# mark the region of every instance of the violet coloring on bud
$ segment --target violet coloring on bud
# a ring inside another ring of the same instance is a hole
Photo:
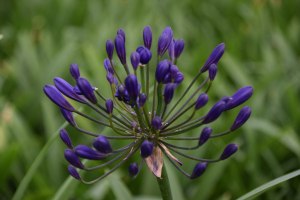
[[[79,77],[76,82],[78,87],[83,95],[90,101],[95,104],[97,104],[97,102],[98,102],[96,97],[93,91],[93,89],[90,84],[88,80],[82,77]]]
[[[113,57],[114,45],[113,41],[109,39],[108,41],[107,39],[106,46],[106,50],[109,60],[112,60]]]
[[[130,57],[131,59],[131,63],[134,70],[136,71],[140,62],[140,54],[136,52],[132,52]]]
[[[238,148],[237,144],[233,143],[232,143],[228,145],[227,145],[219,159],[222,160],[224,160],[228,158],[234,154],[238,149]]]
[[[108,98],[105,103],[105,104],[107,111],[108,114],[112,114],[113,110],[113,105],[114,107],[113,102],[112,100]]]
[[[112,152],[112,148],[110,144],[106,138],[105,136],[101,136],[101,135],[97,137],[94,140],[93,146],[94,146],[96,150],[104,154],[110,153]]]
[[[249,118],[251,114],[251,108],[248,106],[246,106],[242,108],[239,113],[235,121],[229,130],[234,131],[243,125]]]
[[[73,63],[70,65],[70,72],[72,76],[75,80],[79,78],[80,76],[79,68],[78,68],[77,64]]]
[[[202,130],[199,140],[198,145],[200,146],[202,145],[209,139],[212,132],[212,128],[208,127],[206,127]]]
[[[176,41],[174,49],[174,54],[175,58],[178,58],[181,54],[183,51],[185,44],[184,40],[180,39]]]
[[[59,133],[60,133],[60,136],[63,142],[67,145],[69,149],[73,149],[73,146],[70,138],[66,130],[65,129],[61,129]]]
[[[51,101],[60,107],[64,108],[65,109],[73,112],[75,109],[64,97],[55,86],[49,85],[45,85],[44,88],[44,92]]]
[[[151,49],[152,41],[152,31],[150,26],[146,26],[143,31],[143,35],[144,45],[149,51]]]

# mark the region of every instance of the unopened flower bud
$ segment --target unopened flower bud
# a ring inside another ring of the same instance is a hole
[[[238,148],[237,144],[233,143],[232,143],[228,145],[227,145],[222,154],[220,157],[220,160],[224,160],[228,158],[235,153],[238,149]]]
[[[123,39],[125,43],[125,33],[123,29],[120,29],[117,31],[117,35],[120,35]]]
[[[246,86],[240,89],[231,97],[232,99],[231,103],[227,106],[227,104],[225,110],[229,110],[234,108],[240,105],[246,101],[252,96],[253,92],[253,87],[251,86]]]
[[[78,67],[77,64],[73,63],[70,65],[70,72],[72,76],[75,80],[79,78],[80,76],[80,72]]]
[[[170,61],[166,59],[167,60],[164,60],[160,62],[159,63],[156,69],[156,71],[155,76],[158,83],[162,83],[165,77],[169,71],[171,66],[171,62]]]
[[[111,65],[111,63],[112,62],[113,63],[112,59],[111,62],[109,62],[111,61],[107,58],[106,58],[103,63],[105,68],[108,74],[109,73],[113,75],[114,75],[114,71]]]
[[[215,64],[211,64],[209,68],[209,75],[210,81],[213,81],[217,73],[217,66]]]
[[[74,151],[70,149],[66,149],[64,152],[65,159],[72,165],[78,168],[82,169],[86,168],[85,167],[77,156]]]
[[[60,136],[63,142],[67,145],[69,149],[73,149],[73,146],[70,138],[66,130],[65,129],[61,129],[59,133],[60,133]]]
[[[202,175],[205,171],[207,166],[207,163],[198,163],[195,167],[192,174],[191,173],[190,179],[195,179]]]
[[[202,145],[209,139],[212,132],[212,128],[210,127],[205,127],[202,131],[200,136],[198,145],[200,146]]]
[[[150,27],[151,26],[146,26],[143,31],[143,35],[144,45],[146,48],[150,50],[151,49],[152,41],[152,31]]]
[[[63,116],[69,124],[73,126],[77,126],[77,125],[76,123],[72,112],[65,109],[61,107],[60,106],[60,110]]]
[[[107,76],[106,77],[110,85],[115,84],[115,80],[112,74],[111,73],[107,73]]]
[[[184,48],[185,44],[184,40],[180,39],[178,40],[177,40],[175,44],[175,49],[174,47],[175,51],[174,52],[175,58],[178,58],[181,54]]]
[[[105,154],[112,152],[112,148],[110,144],[106,138],[105,136],[98,136],[98,137],[94,139],[94,141],[93,145],[97,151],[98,151]]]
[[[177,66],[176,65],[172,65],[170,68],[170,73],[171,79],[175,79],[177,75],[177,74],[179,71]]]
[[[139,106],[142,107],[143,107],[147,99],[147,97],[145,93],[141,93],[139,96]]]
[[[138,165],[135,161],[135,163],[130,164],[128,168],[129,174],[131,178],[136,178],[134,177],[138,174],[139,170],[138,169]]]
[[[61,107],[70,111],[75,111],[75,109],[64,97],[55,86],[49,85],[45,85],[44,88],[44,92],[51,101],[60,107]]]
[[[132,74],[131,74],[127,76],[125,80],[125,86],[129,95],[132,100],[136,101],[137,98],[139,94],[138,83],[136,76]]]
[[[91,148],[84,145],[79,145],[75,147],[75,151],[76,155],[82,158],[92,160],[101,160],[107,157],[106,156],[106,155],[97,151],[96,151]]]
[[[88,80],[82,77],[79,77],[76,82],[77,82],[77,85],[80,90],[85,97],[90,101],[95,104],[97,104],[97,99],[93,91],[93,89],[90,84]]]
[[[152,119],[152,124],[155,130],[158,130],[156,131],[160,130],[161,126],[162,128],[162,121],[160,117],[157,116]]]
[[[107,111],[108,114],[112,114],[113,110],[113,101],[112,100],[108,98],[105,103],[105,104]]]
[[[115,45],[116,51],[121,63],[124,65],[126,64],[126,54],[125,45],[125,41],[121,35],[117,35],[115,38]]]
[[[150,141],[146,140],[142,143],[142,144],[140,148],[141,157],[144,158],[146,158],[152,154],[153,150],[153,145]]]
[[[195,106],[195,110],[199,110],[201,108],[205,106],[208,101],[209,98],[207,94],[205,93],[201,93],[203,94],[200,94],[196,102]]]
[[[109,39],[108,41],[107,39],[106,46],[106,51],[109,59],[112,60],[113,57],[114,45],[113,41]]]
[[[168,48],[169,56],[172,61],[175,60],[175,44],[176,40],[174,39],[173,38]]]
[[[242,108],[239,113],[235,121],[229,130],[234,131],[243,125],[249,118],[251,114],[251,108],[248,106],[246,106]]]
[[[141,46],[137,48],[136,52],[138,52],[140,56],[140,63],[144,64],[144,65],[148,63],[149,63],[150,59],[151,61],[152,55],[152,54],[150,50],[143,46]]]
[[[140,62],[140,54],[137,52],[132,52],[130,57],[131,59],[131,63],[134,70],[137,70],[138,66]]]
[[[73,177],[78,180],[82,180],[82,179],[77,170],[71,165],[69,165],[68,168],[69,174]]]
[[[222,56],[225,50],[225,45],[226,44],[222,43],[218,45],[213,51],[204,65],[201,69],[200,71],[203,73],[204,72],[208,70],[211,64],[216,64],[216,66],[218,62]]]
[[[210,123],[214,121],[220,116],[224,109],[225,103],[226,102],[220,101],[219,102],[215,104],[204,118],[202,122],[202,124],[206,124]]]
[[[158,56],[162,57],[168,48],[171,42],[173,37],[173,33],[171,28],[170,27],[166,27],[168,28],[165,28],[162,34],[159,39],[158,43],[157,52]]]
[[[173,83],[169,83],[165,86],[164,93],[164,101],[166,105],[170,103],[174,95],[174,85]]]

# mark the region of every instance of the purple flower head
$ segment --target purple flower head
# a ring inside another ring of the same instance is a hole
[[[158,56],[162,57],[168,48],[171,42],[173,37],[173,33],[171,28],[170,27],[166,27],[168,28],[165,28],[162,34],[159,39],[158,43],[157,52]]]
[[[95,104],[97,104],[97,99],[93,91],[93,89],[90,84],[88,80],[82,77],[79,77],[76,82],[78,87],[83,95],[90,101]]]
[[[168,59],[164,60],[160,62],[159,63],[156,69],[156,73],[155,74],[157,82],[159,83],[163,82],[164,79],[167,74],[168,73],[169,73],[171,65],[171,63]]]
[[[151,49],[152,41],[152,31],[150,26],[146,26],[143,31],[143,35],[144,45],[149,51]]]
[[[72,165],[80,169],[85,169],[85,167],[77,156],[74,151],[70,149],[66,149],[64,152],[65,159]]]
[[[49,85],[45,85],[44,88],[44,92],[51,101],[60,107],[61,107],[70,111],[75,111],[75,109],[64,97],[55,86]]]
[[[145,93],[141,93],[139,96],[139,106],[142,107],[143,107],[147,99],[147,95]]]
[[[112,74],[111,73],[107,73],[107,76],[106,77],[108,81],[110,84],[111,85],[115,83],[115,80]]]
[[[174,94],[174,85],[173,83],[169,83],[165,86],[164,93],[164,101],[166,105],[170,103],[173,98]]]
[[[225,110],[229,110],[234,108],[244,103],[245,102],[252,96],[253,92],[253,87],[251,86],[245,86],[237,91],[231,98],[232,98],[232,100],[228,106],[227,104]]]
[[[100,152],[94,150],[89,147],[88,147],[84,145],[79,145],[75,147],[75,154],[80,157],[85,159],[94,160],[101,160],[107,157],[106,156],[106,155]]]
[[[213,81],[217,73],[217,65],[215,64],[211,64],[209,68],[209,75],[210,81]]]
[[[216,64],[216,66],[218,62],[222,56],[225,50],[225,45],[226,44],[222,43],[218,45],[213,51],[204,65],[201,69],[200,71],[203,72],[207,71],[209,68],[211,64]]]
[[[55,87],[63,94],[69,98],[79,102],[81,103],[85,103],[87,102],[86,99],[79,95],[73,91],[73,85],[72,87],[69,83],[62,79],[58,77],[55,77],[54,80]]]
[[[106,138],[106,137],[100,135],[96,138],[94,140],[93,146],[94,146],[96,150],[104,154],[110,153],[112,152],[112,148],[110,144]]]
[[[112,60],[113,57],[114,45],[113,41],[110,39],[108,41],[107,39],[106,46],[106,51],[109,59]]]
[[[212,132],[212,128],[208,127],[206,127],[202,130],[199,140],[198,145],[200,146],[202,145],[209,139]]]
[[[175,54],[174,52],[175,58],[178,58],[181,54],[184,48],[185,44],[184,40],[180,39],[176,41],[174,49],[176,50],[174,50]]]
[[[207,166],[207,163],[198,163],[195,167],[192,174],[191,173],[190,179],[195,179],[202,175],[205,171]]]
[[[137,52],[132,52],[130,57],[131,59],[131,63],[133,67],[134,70],[137,70],[138,66],[140,62],[140,54]]]
[[[146,140],[144,141],[143,142],[140,148],[140,153],[142,158],[146,158],[150,156],[152,154],[153,150],[153,145],[150,141]]]
[[[60,133],[60,136],[63,142],[67,145],[69,149],[73,149],[73,146],[70,138],[66,130],[65,129],[61,129],[59,133]]]
[[[228,145],[227,145],[219,159],[222,160],[224,160],[228,158],[235,153],[238,149],[238,148],[237,144],[233,143],[232,143]]]
[[[119,29],[117,32],[117,35],[120,35],[123,39],[125,44],[125,33],[123,29]]]
[[[106,58],[103,63],[105,68],[107,72],[108,73],[112,73],[110,74],[114,75],[114,71],[112,67],[109,59],[107,58]],[[112,59],[111,62],[113,63]]]
[[[234,131],[243,125],[249,118],[251,114],[251,108],[248,106],[246,106],[242,108],[239,113],[235,121],[229,130]]]
[[[73,177],[78,180],[82,180],[82,179],[77,170],[71,165],[69,165],[68,168],[69,174]]]
[[[112,100],[108,98],[105,103],[105,104],[107,111],[108,114],[112,114],[113,110],[113,101]]]
[[[78,67],[77,64],[73,63],[70,65],[70,72],[72,76],[75,80],[79,78],[80,76],[80,72]]]
[[[127,91],[124,85],[120,84],[117,89],[115,95],[115,97],[117,97],[119,101],[126,101],[124,102],[130,101],[130,96],[129,96]]]
[[[150,59],[151,61],[152,55],[152,54],[150,50],[143,46],[141,46],[137,48],[136,52],[138,52],[140,56],[140,63],[145,64],[149,63]]]
[[[169,56],[172,61],[175,60],[175,44],[176,40],[174,39],[173,38],[168,48]]]
[[[69,111],[61,107],[60,106],[60,110],[63,116],[69,124],[73,126],[77,126],[77,125],[73,116],[72,112]]]
[[[122,36],[121,35],[117,35],[115,38],[115,45],[116,51],[121,63],[124,65],[126,64],[126,57],[125,42]]]
[[[226,102],[220,101],[219,102],[215,104],[204,118],[202,122],[202,124],[206,124],[210,123],[214,121],[220,116],[224,109],[225,103]]]
[[[205,93],[201,93],[203,94],[200,94],[196,102],[195,106],[195,110],[199,110],[201,108],[205,106],[208,101],[209,98],[207,94]]]
[[[127,76],[125,80],[125,86],[132,101],[133,99],[135,102],[139,94],[138,82],[136,76],[131,74]]]
[[[137,175],[139,171],[138,169],[138,165],[135,161],[135,163],[130,164],[128,168],[129,174],[131,178],[135,178]]]
[[[161,129],[162,125],[162,121],[160,117],[157,116],[152,119],[152,124],[155,130],[157,130],[157,131]]]
[[[170,68],[170,73],[171,79],[173,79],[174,80],[179,72],[178,67],[176,65],[172,65]]]

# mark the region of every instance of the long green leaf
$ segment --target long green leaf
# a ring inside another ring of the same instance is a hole
[[[290,179],[300,175],[300,169],[295,171],[280,177],[261,186],[255,189],[241,197],[237,200],[249,200],[253,199],[269,189],[270,189],[274,186],[281,183],[286,181]]]

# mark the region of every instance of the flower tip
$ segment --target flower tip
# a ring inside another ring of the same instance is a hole
[[[119,29],[117,32],[117,35],[120,35],[123,39],[125,43],[125,31],[123,29]]]
[[[110,153],[112,152],[112,148],[110,144],[105,136],[99,135],[101,136],[96,137],[94,140],[93,146],[94,146],[96,150],[100,152],[105,154]]]
[[[195,179],[202,175],[205,171],[207,167],[207,163],[198,163],[195,167],[192,174],[191,173],[190,179]]]
[[[211,64],[209,68],[209,75],[210,81],[213,81],[217,73],[217,65],[215,64]]]
[[[78,168],[82,169],[86,168],[85,167],[77,156],[73,150],[69,149],[65,149],[64,154],[66,160],[72,165]]]
[[[61,107],[60,106],[60,110],[63,116],[69,124],[73,126],[73,127],[77,126],[76,122],[74,118],[73,113]]]
[[[157,116],[152,119],[152,124],[155,130],[158,130],[156,131],[160,130],[161,126],[162,128],[162,121],[160,117]]]
[[[171,101],[174,95],[174,85],[173,83],[169,83],[165,86],[164,93],[164,101],[167,106]]]
[[[93,89],[90,84],[88,80],[82,77],[79,77],[76,82],[78,87],[84,96],[90,101],[95,104],[97,104],[97,102],[98,102],[96,97],[93,91]]]
[[[147,99],[147,95],[145,93],[141,93],[139,96],[139,106],[142,107],[143,107]]]
[[[222,160],[224,160],[228,158],[234,154],[238,149],[238,145],[236,143],[232,143],[228,145],[227,145],[219,159]]]
[[[226,106],[225,110],[229,110],[234,108],[242,104],[248,100],[253,94],[253,87],[251,86],[245,86],[237,91],[231,98],[232,98],[232,101],[228,104],[226,104]]]
[[[108,98],[105,103],[105,104],[107,111],[107,112],[109,115],[112,114],[113,110],[113,101],[109,98]]]
[[[71,176],[78,180],[82,180],[82,179],[77,170],[71,165],[68,166],[68,171]]]
[[[60,133],[60,136],[63,142],[67,145],[69,149],[73,149],[73,146],[70,138],[66,130],[65,129],[61,129],[59,133]]]
[[[206,127],[202,130],[199,140],[198,145],[200,146],[204,144],[209,139],[212,132],[212,128],[210,127]]]
[[[129,174],[131,178],[135,178],[139,171],[138,169],[138,165],[135,161],[135,163],[130,164],[128,168]]]
[[[70,72],[73,78],[76,80],[80,77],[80,72],[78,67],[76,63],[72,63],[70,66]]]
[[[108,41],[107,39],[106,46],[106,51],[109,59],[112,60],[113,57],[114,45],[113,41],[110,39]]]
[[[248,106],[246,106],[242,108],[239,113],[235,121],[232,126],[231,125],[230,131],[234,131],[243,125],[249,118],[251,114],[251,108]]]
[[[131,74],[127,76],[125,80],[125,86],[130,97],[133,101],[137,101],[136,100],[139,94],[139,89],[137,78],[135,75]]]
[[[138,66],[140,62],[140,54],[137,52],[132,52],[130,57],[131,59],[131,63],[134,70],[137,70]]]
[[[151,49],[152,41],[152,31],[150,26],[146,26],[143,31],[143,35],[144,45],[149,51]]]
[[[181,54],[183,51],[185,44],[184,40],[180,39],[176,41],[174,51],[175,58],[178,58]]]
[[[201,68],[200,72],[202,72],[202,73],[208,70],[211,64],[216,64],[217,66],[217,64],[224,53],[225,51],[225,45],[226,44],[222,43],[218,45],[213,51],[202,68]]]
[[[208,101],[209,98],[207,94],[205,93],[201,93],[203,94],[200,94],[196,102],[195,106],[195,110],[199,110],[201,108],[205,106]]]
[[[142,144],[140,148],[140,153],[142,158],[146,158],[150,156],[152,154],[153,150],[153,145],[150,141],[146,140],[142,143]]]

